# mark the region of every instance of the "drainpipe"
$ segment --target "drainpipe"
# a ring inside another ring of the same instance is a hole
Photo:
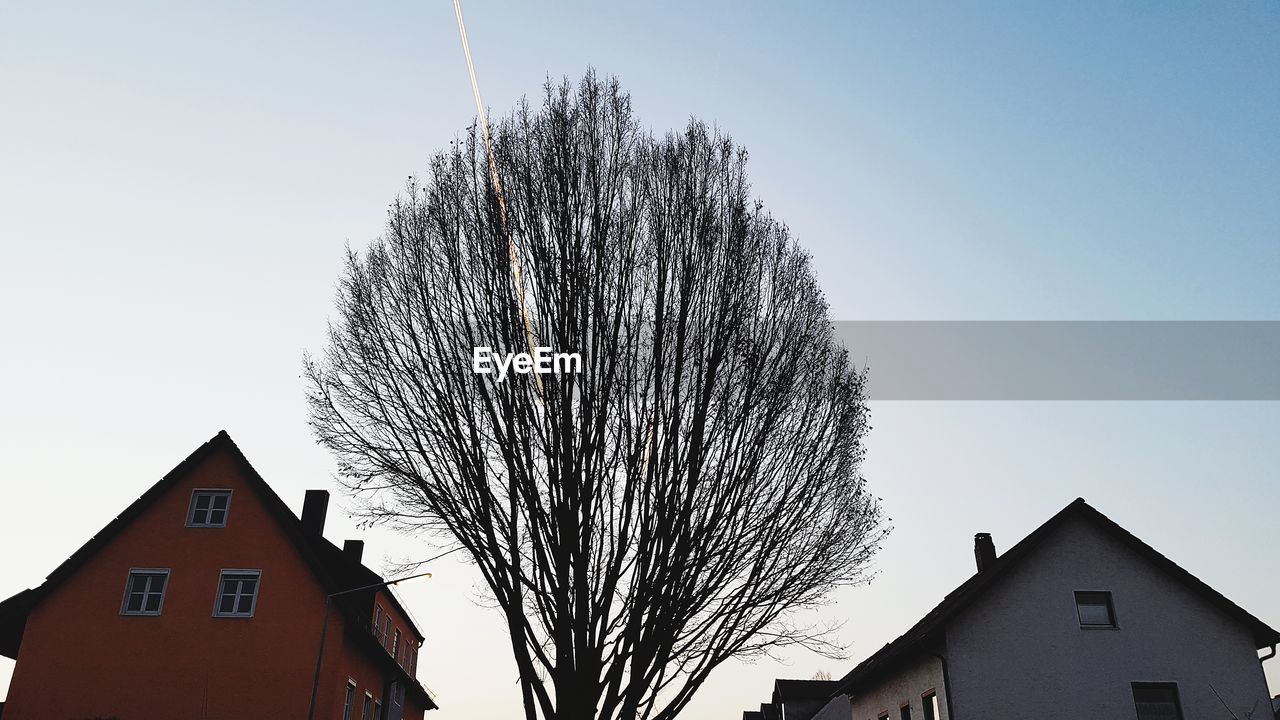
[[[947,715],[948,720],[956,720],[956,716],[953,703],[948,662],[946,657],[939,653],[930,651],[929,654],[940,661],[942,669],[944,697],[946,701]]]
[[[1269,650],[1268,654],[1265,655],[1259,658],[1260,663],[1264,662],[1275,657],[1277,653],[1277,643],[1272,643]]]

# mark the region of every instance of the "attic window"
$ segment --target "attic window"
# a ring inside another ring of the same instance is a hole
[[[1177,685],[1173,683],[1135,683],[1131,686],[1138,720],[1183,720],[1183,715]]]
[[[1079,622],[1082,628],[1112,628],[1116,627],[1114,608],[1111,593],[1104,591],[1075,591],[1075,597]]]
[[[223,570],[220,577],[218,598],[215,607],[214,617],[253,617],[260,583],[261,570]]]
[[[218,528],[225,527],[231,498],[231,490],[220,490],[196,489],[192,495],[187,520],[187,527],[207,527]]]
[[[121,615],[147,615],[160,616],[169,573],[169,569],[134,569],[129,572],[126,590],[121,609]]]

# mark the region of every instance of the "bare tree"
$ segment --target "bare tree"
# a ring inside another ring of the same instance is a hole
[[[588,74],[578,86],[548,83],[540,109],[523,105],[494,126],[495,156],[505,201],[498,198],[476,127],[433,158],[426,182],[413,181],[390,209],[386,233],[363,253],[349,252],[326,351],[306,364],[312,425],[370,518],[465,548],[508,623],[527,718],[674,718],[713,669],[726,660],[797,646],[834,653],[829,628],[800,624],[797,612],[823,604],[835,586],[862,582],[886,527],[859,471],[868,424],[863,374],[852,370],[835,338],[807,256],[749,194],[744,150],[698,121],[660,140],[641,130],[618,83]],[[473,347],[525,353],[535,344],[582,354],[581,372],[506,378],[472,372]]]

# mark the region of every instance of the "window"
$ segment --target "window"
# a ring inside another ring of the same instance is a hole
[[[404,717],[405,686],[402,680],[396,679],[386,684],[382,699],[385,704],[382,710],[382,717],[388,720],[394,720]]]
[[[911,709],[909,704],[900,707],[900,720],[911,720]]]
[[[125,593],[120,612],[124,615],[145,615],[160,616],[169,573],[169,569],[134,569],[129,571]]]
[[[1176,683],[1138,683],[1134,682],[1132,688],[1138,720],[1182,720],[1183,716],[1177,687]]]
[[[416,676],[416,663],[418,655],[417,649],[411,646],[407,653],[407,659],[405,667],[410,676]]]
[[[372,631],[375,638],[378,639],[379,644],[385,645],[385,641],[381,636],[381,627],[383,612],[380,605],[375,605],[375,611],[372,626]]]
[[[889,715],[887,712],[883,712],[883,713],[879,715],[877,720],[889,720]]]
[[[231,496],[231,490],[207,490],[200,489],[193,491],[187,521],[187,527],[225,527],[228,513]]]
[[[383,629],[382,634],[380,638],[380,642],[385,648],[387,644],[391,639],[391,618],[389,614],[384,616]]]
[[[399,655],[401,644],[401,631],[397,628],[394,632],[394,640],[391,652],[392,657],[399,662]]]
[[[389,705],[389,713],[394,717],[401,717],[402,713],[406,691],[404,683],[397,679],[391,683],[389,697],[388,701]]]
[[[1076,591],[1075,597],[1078,616],[1081,627],[1116,627],[1115,616],[1111,593],[1103,591]]]
[[[349,679],[346,688],[343,715],[343,720],[352,720],[352,715],[354,702],[357,686],[354,680]]]
[[[373,720],[382,720],[382,706],[380,701],[375,700],[373,710]]]
[[[939,707],[936,692],[931,690],[922,696],[922,704],[924,720],[939,720],[940,716]]]
[[[372,720],[373,716],[371,716],[373,699],[370,693],[366,692],[364,696],[362,707],[361,720]]]
[[[218,597],[214,614],[218,617],[252,617],[255,609],[261,572],[257,570],[223,570],[220,579]]]

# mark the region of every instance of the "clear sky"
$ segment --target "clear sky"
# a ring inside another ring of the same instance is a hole
[[[362,245],[380,232],[387,202],[475,113],[449,1],[407,3],[3,3],[0,16],[0,598],[41,582],[45,574],[201,442],[225,427],[295,511],[306,487],[332,487],[332,463],[308,436],[299,372],[303,351],[320,349],[344,244]],[[501,113],[550,76],[578,76],[589,66],[621,78],[642,120],[660,132],[695,115],[721,125],[749,148],[756,191],[811,252],[836,319],[1280,319],[1280,3],[591,3],[467,3],[468,25],[486,102]],[[722,669],[685,714],[693,720],[729,718],[768,697],[771,678],[842,672],[903,630],[972,572],[971,534],[990,530],[1001,551],[1079,495],[1267,622],[1280,626],[1280,577],[1274,570],[1280,458],[1280,403],[886,403],[875,403],[866,472],[896,525],[870,587],[839,592],[826,615],[847,620],[850,663],[799,655]],[[440,695],[440,718],[516,717],[517,692],[498,614],[476,603],[475,578],[464,565],[444,562],[433,579],[403,590],[428,638],[420,663],[422,679]],[[413,538],[366,533],[371,559],[424,557],[432,551]],[[355,535],[354,522],[331,512],[330,538]],[[1273,692],[1280,692],[1279,660],[1267,664]],[[13,664],[0,662],[0,697]]]

